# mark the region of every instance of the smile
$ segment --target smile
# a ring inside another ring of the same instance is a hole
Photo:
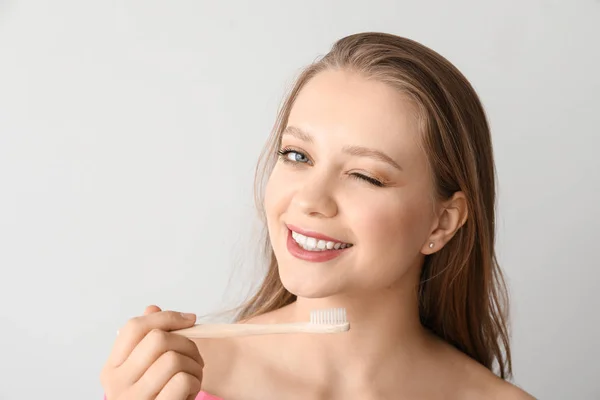
[[[289,253],[296,258],[313,263],[317,263],[326,262],[334,259],[351,250],[354,244],[345,243],[332,240],[325,240],[331,238],[320,235],[323,238],[317,238],[305,235],[291,229],[293,227],[289,226],[287,231],[288,233],[286,242],[286,246]]]
[[[305,250],[317,252],[330,250],[335,249],[335,250],[347,248],[352,246],[352,244],[322,240],[301,234],[295,231],[291,231],[292,238],[297,244]]]

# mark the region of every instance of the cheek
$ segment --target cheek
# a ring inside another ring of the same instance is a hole
[[[421,246],[428,222],[424,219],[424,203],[407,200],[401,201],[393,199],[369,208],[363,208],[361,212],[353,213],[356,217],[355,224],[362,242],[367,243],[372,251],[379,253],[383,251],[387,254],[391,255],[395,253],[394,249],[403,254],[408,255],[407,252],[418,252]]]
[[[289,185],[286,185],[284,178],[279,170],[275,168],[269,177],[269,178],[265,187],[264,201],[263,208],[264,206],[266,216],[268,221],[272,221],[286,209],[286,198],[288,198]]]

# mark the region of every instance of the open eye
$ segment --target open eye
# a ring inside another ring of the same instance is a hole
[[[309,161],[306,155],[299,151],[294,150],[290,148],[284,148],[277,151],[282,161],[292,163],[306,163]]]

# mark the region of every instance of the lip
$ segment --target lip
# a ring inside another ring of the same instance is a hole
[[[287,235],[286,246],[290,254],[296,258],[306,261],[316,263],[329,261],[341,255],[348,250],[352,249],[352,247],[341,249],[333,249],[322,251],[309,251],[304,249],[293,239],[292,235],[292,231],[288,228]]]
[[[321,234],[317,232],[305,230],[298,227],[290,224],[286,224],[287,228],[291,231],[301,234],[305,236],[312,237],[316,239],[334,242],[342,243],[346,243],[346,242]]]

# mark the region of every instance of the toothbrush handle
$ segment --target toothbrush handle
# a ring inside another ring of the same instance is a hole
[[[173,331],[172,332],[190,338],[221,338],[239,336],[274,334],[299,333],[333,333],[345,331],[349,329],[349,324],[329,325],[324,324],[302,323],[287,323],[285,324],[199,324],[192,327]]]

